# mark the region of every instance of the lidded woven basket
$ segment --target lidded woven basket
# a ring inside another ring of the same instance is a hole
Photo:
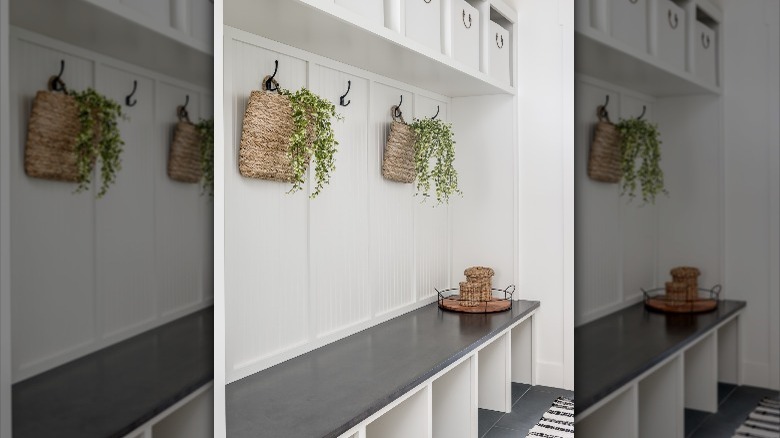
[[[590,149],[587,171],[588,177],[596,181],[611,183],[616,183],[620,181],[622,177],[622,158],[620,142],[621,139],[620,134],[616,126],[610,122],[608,114],[604,106],[599,106],[597,112],[599,120],[595,127],[593,139]]]
[[[685,266],[682,266],[671,269],[670,273],[675,283],[682,283],[687,285],[687,300],[694,300],[698,299],[698,285],[697,280],[701,273],[698,268]]]
[[[677,282],[671,281],[673,282],[665,282],[665,290],[667,298],[674,304],[683,304],[687,299],[688,287],[688,283],[683,283]]]
[[[387,141],[385,146],[382,165],[382,174],[384,178],[393,181],[404,183],[413,183],[416,177],[416,170],[414,158],[414,152],[415,134],[412,128],[406,124],[400,111],[396,105],[391,108],[391,115],[393,119]]]
[[[190,122],[187,111],[181,105],[177,109],[179,120],[175,128],[173,140],[169,152],[167,171],[169,177],[174,180],[189,183],[197,183],[202,177],[202,170],[200,152],[200,138],[196,126]]]
[[[24,155],[24,168],[27,175],[32,177],[71,182],[77,182],[79,176],[77,162],[78,155],[76,150],[77,138],[81,129],[78,109],[75,98],[63,92],[47,91],[41,91],[37,92],[32,104],[31,116],[29,120]]]
[[[239,153],[239,172],[243,177],[271,180],[283,182],[293,182],[293,173],[289,150],[294,127],[292,106],[288,97],[278,93],[279,83],[267,76],[262,81],[262,90],[251,92],[246,107],[243,122]],[[270,79],[277,92],[266,90]],[[309,123],[309,134],[313,129],[313,124]],[[312,142],[312,135],[308,135],[308,142]]]

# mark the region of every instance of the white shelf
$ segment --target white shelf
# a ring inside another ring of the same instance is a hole
[[[203,67],[213,65],[212,49],[206,43],[175,29],[162,26],[144,19],[142,14],[119,3],[95,0],[11,0],[10,24],[93,51],[201,86],[211,88],[213,84],[213,69]]]
[[[575,71],[640,92],[657,97],[696,94],[720,94],[721,89],[700,83],[691,73],[675,71],[658,64],[656,59],[649,54],[635,52],[616,41],[597,31],[585,30],[576,30],[575,35]]]
[[[312,0],[233,0],[229,8],[224,10],[224,24],[317,54],[415,86],[450,97],[498,94],[515,94],[515,89],[473,68],[464,65],[441,53],[414,41],[388,28],[369,22],[360,16],[331,2]],[[293,16],[296,26],[289,25]]]

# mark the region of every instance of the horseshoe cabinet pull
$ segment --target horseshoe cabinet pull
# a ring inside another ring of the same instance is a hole
[[[669,10],[668,11],[668,17],[669,25],[670,25],[672,29],[676,29],[678,27],[679,23],[678,17],[677,13],[672,13],[671,9]],[[674,21],[671,19],[674,18]]]
[[[704,33],[703,32],[701,36],[702,46],[706,49],[708,49],[710,46],[710,37]]]
[[[431,3],[432,0],[422,0],[427,4]]]
[[[463,23],[465,27],[465,28],[470,29],[472,25],[472,17],[470,13],[468,15],[468,24],[466,24],[466,14],[465,9],[461,12],[463,12],[462,17],[463,15]]]
[[[637,4],[638,0],[628,0],[631,2],[629,3],[636,4]]]
[[[503,35],[498,35],[500,34],[496,33],[496,44],[499,49],[503,48],[504,44]],[[499,36],[500,38],[500,45],[499,42]]]

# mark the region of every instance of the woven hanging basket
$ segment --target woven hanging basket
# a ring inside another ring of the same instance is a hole
[[[78,175],[76,145],[81,126],[79,118],[79,113],[75,98],[65,93],[50,91],[38,91],[33,101],[31,114],[28,126],[24,157],[24,168],[27,175],[32,177],[71,182],[78,182]]]
[[[200,138],[195,125],[190,122],[188,115],[185,109],[180,106],[177,110],[179,121],[175,128],[173,139],[169,152],[167,171],[168,176],[174,180],[187,183],[197,183],[202,177],[202,170],[200,152]]]
[[[404,183],[413,183],[416,177],[416,171],[414,157],[414,150],[415,136],[414,132],[410,126],[406,124],[397,106],[391,107],[391,114],[393,119],[384,152],[382,166],[382,174],[384,178],[393,181]]]
[[[618,183],[622,177],[622,157],[620,144],[621,136],[616,126],[610,122],[607,111],[603,106],[599,106],[597,110],[599,121],[596,125],[593,139],[590,149],[587,172],[589,177],[596,181],[611,183]]]
[[[292,107],[288,97],[281,95],[278,91],[278,83],[274,80],[270,80],[278,92],[267,91],[266,85],[271,76],[266,76],[262,82],[262,91],[252,91],[245,110],[239,154],[239,170],[241,175],[245,177],[287,182],[293,182],[293,173],[289,151],[294,127],[292,116]],[[312,140],[313,124],[309,122],[308,135],[310,144]]]

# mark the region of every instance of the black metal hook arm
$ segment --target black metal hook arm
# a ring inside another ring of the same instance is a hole
[[[344,107],[348,106],[351,102],[351,100],[350,100],[345,103],[345,97],[349,94],[351,87],[351,80],[348,80],[348,88],[346,92],[341,96],[340,97],[340,105]]]
[[[65,62],[63,58],[60,63],[60,70],[57,75],[50,78],[49,85],[52,91],[65,91],[66,89],[65,84],[61,77],[64,74]]]
[[[133,80],[133,87],[132,92],[128,95],[126,97],[125,102],[126,106],[131,107],[135,106],[137,104],[137,100],[132,98],[136,92],[137,88],[137,80]]]
[[[274,87],[273,84],[276,75],[278,71],[278,67],[279,63],[278,60],[275,60],[275,68],[273,73],[266,81],[266,90],[270,91],[274,91],[278,90],[278,87]]]
[[[437,111],[435,115],[431,118],[431,120],[435,120],[438,116],[440,111],[440,107],[441,106],[437,105]]]
[[[646,105],[643,105],[642,113],[636,118],[639,120],[640,120],[645,116],[646,112]]]
[[[401,106],[403,102],[403,95],[401,95],[399,104],[395,107],[394,112],[395,110],[395,117],[397,117],[397,118],[402,116],[402,112],[400,109]]]

